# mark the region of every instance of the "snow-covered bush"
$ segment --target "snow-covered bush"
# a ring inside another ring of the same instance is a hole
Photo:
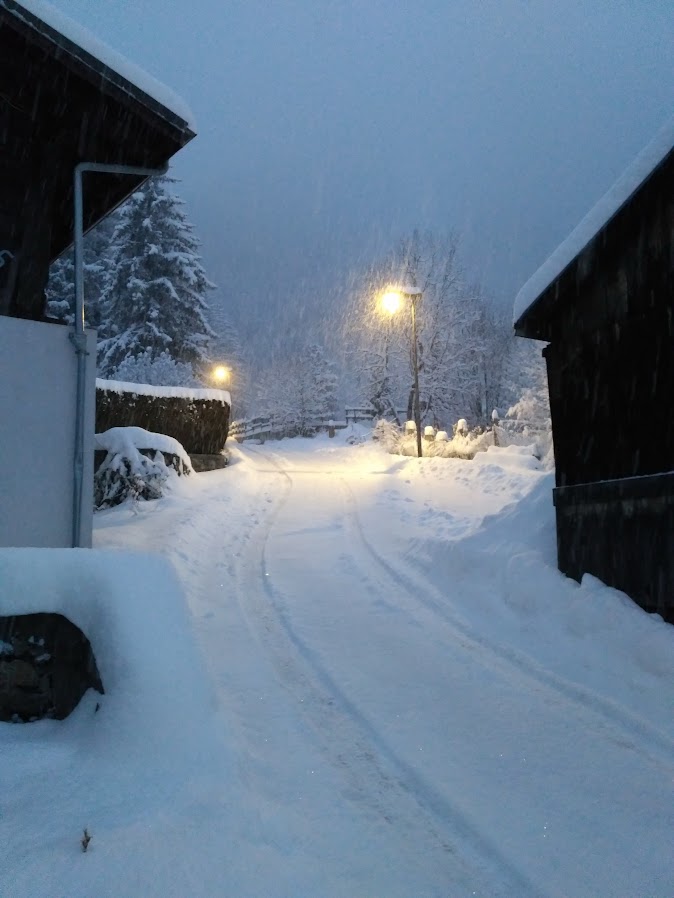
[[[101,509],[115,506],[129,498],[135,500],[148,500],[160,498],[163,494],[165,485],[172,471],[179,475],[191,473],[192,469],[189,457],[179,442],[162,434],[155,434],[136,427],[120,427],[111,429],[95,436],[95,449],[106,451],[106,456],[94,474],[94,508]]]
[[[471,459],[479,452],[486,451],[488,447],[493,445],[493,431],[478,427],[471,430],[465,419],[460,419],[453,429],[454,435],[450,440],[446,431],[438,431],[434,439],[428,439],[430,435],[429,428],[425,428],[425,436],[422,447],[424,457],[435,457]],[[386,421],[379,421],[374,427],[373,438],[381,440],[382,444],[390,453],[413,457],[417,457],[417,446],[416,433],[414,425],[401,434],[400,429]],[[374,435],[381,432],[381,436]]]
[[[486,451],[488,447],[493,445],[493,435],[491,431],[479,428],[462,430],[457,427],[452,439],[437,439],[423,448],[426,455],[447,458],[454,458],[473,459],[477,453]]]
[[[392,454],[398,454],[401,444],[403,440],[399,426],[392,422],[382,418],[375,422],[372,432],[372,439],[380,443],[385,450]]]
[[[533,445],[536,457],[542,460],[546,468],[554,468],[554,458],[552,434],[552,428],[546,382],[537,387],[525,389],[520,399],[508,411],[506,417],[496,426],[498,445]]]

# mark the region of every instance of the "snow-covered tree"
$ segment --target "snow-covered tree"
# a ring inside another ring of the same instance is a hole
[[[72,251],[68,251],[54,261],[50,267],[48,280],[45,292],[47,301],[47,312],[48,316],[71,325],[74,319],[75,305],[74,264]]]
[[[121,207],[113,238],[112,269],[105,302],[106,336],[99,344],[99,370],[106,377],[128,357],[135,357],[149,351],[155,358],[166,352],[174,361],[189,364],[196,371],[208,363],[208,345],[213,333],[207,321],[207,293],[214,288],[207,278],[198,252],[199,244],[184,211],[183,202],[169,190],[174,179],[165,176],[150,179]]]
[[[113,380],[161,386],[199,386],[190,363],[175,361],[166,350],[154,357],[150,349],[136,356],[127,356],[118,367],[109,373],[109,378]]]
[[[508,385],[509,394],[512,400],[508,407],[508,417],[537,430],[551,431],[551,423],[546,365],[541,353],[544,344],[538,341],[527,340],[522,338],[514,338],[512,352],[508,362],[507,376],[509,380]]]
[[[83,248],[84,252],[83,264],[84,284],[85,319],[87,325],[98,329],[99,340],[105,336],[104,304],[111,267],[111,239],[118,213],[114,212],[101,221],[85,235]],[[51,264],[46,290],[47,312],[49,316],[69,324],[73,324],[75,309],[74,254],[71,248]]]
[[[407,361],[403,335],[404,329],[399,318],[390,317],[383,313],[378,300],[386,286],[397,279],[392,259],[386,259],[383,264],[375,266],[356,279],[351,288],[342,326],[342,336],[347,378],[358,391],[362,400],[375,411],[375,417],[400,423],[397,410],[401,403],[402,381]]]
[[[472,353],[464,368],[460,379],[463,396],[461,403],[465,415],[474,423],[488,425],[493,409],[507,407],[514,400],[509,380],[509,373],[516,340],[511,327],[509,310],[499,308],[481,294],[475,297],[476,317],[473,326]]]
[[[509,387],[510,359],[515,343],[509,319],[479,287],[468,280],[460,260],[457,236],[442,237],[414,232],[390,254],[358,280],[352,290],[343,333],[346,346],[346,361],[354,370],[362,399],[372,405],[378,417],[397,420],[396,408],[406,407],[408,420],[412,418],[415,400],[411,300],[407,299],[396,314],[388,318],[382,314],[379,299],[387,286],[398,286],[421,294],[416,304],[418,365],[422,422],[446,429],[464,416],[473,424],[487,425],[493,407],[507,407],[516,399]]]
[[[310,435],[315,432],[316,426],[338,415],[337,396],[338,379],[333,365],[319,344],[313,343],[285,359],[277,360],[257,377],[257,391],[255,403],[256,414],[271,416],[277,430],[289,436],[298,435]]]
[[[437,238],[429,233],[422,235],[416,232],[398,248],[401,283],[421,291],[422,296],[417,305],[418,357],[422,422],[438,425],[447,424],[458,415],[465,414],[464,397],[468,376],[479,342],[476,337],[476,325],[479,315],[478,302],[479,292],[467,285],[458,254],[458,239],[453,235],[446,238]],[[408,402],[408,417],[412,417],[414,394],[412,359],[410,352]]]
[[[387,285],[397,285],[422,294],[415,304],[417,325],[417,354],[420,388],[420,407],[423,422],[447,426],[459,416],[466,414],[465,404],[467,391],[475,386],[475,354],[480,345],[477,325],[480,315],[481,294],[467,283],[459,258],[457,237],[440,238],[415,232],[399,244],[398,248],[371,270],[354,290],[347,321],[346,332],[352,362],[358,374],[362,396],[374,407],[377,415],[396,419],[396,407],[407,406],[407,418],[412,418],[415,400],[412,319],[409,298],[396,314],[387,320],[378,303],[378,299]]]
[[[338,379],[334,364],[328,359],[322,346],[317,343],[311,343],[300,356],[298,363],[302,370],[302,378],[306,381],[310,391],[310,400],[309,404],[310,414],[317,420],[333,417],[337,414],[338,406]]]

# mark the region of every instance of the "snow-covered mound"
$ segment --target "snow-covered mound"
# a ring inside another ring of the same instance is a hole
[[[163,493],[164,487],[172,472],[179,474],[189,474],[193,470],[189,456],[179,442],[170,436],[150,432],[138,427],[115,427],[95,436],[94,445],[96,450],[106,451],[105,459],[95,471],[94,480],[94,503],[96,508],[103,508],[119,504],[128,497],[144,499],[158,499]],[[171,463],[167,465],[167,456]]]
[[[0,549],[0,608],[5,615],[46,611],[62,613],[80,628],[90,640],[107,693],[88,692],[68,719],[19,725],[0,723],[0,894],[18,896],[152,894],[157,871],[143,860],[143,848],[165,842],[167,859],[178,846],[170,847],[188,817],[199,831],[206,777],[212,785],[214,763],[224,787],[229,774],[227,756],[213,729],[213,696],[194,639],[182,592],[171,566],[160,558],[128,553],[75,550]],[[124,869],[130,890],[111,887],[110,877]],[[86,856],[82,854],[79,841],[85,826],[93,837]]]

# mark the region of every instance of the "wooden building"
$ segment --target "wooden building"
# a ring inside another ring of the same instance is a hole
[[[0,0],[0,254],[0,314],[39,320],[44,313],[44,292],[49,265],[73,240],[73,171],[78,162],[122,164],[150,168],[160,168],[195,135],[188,110],[166,89],[53,10],[31,0]],[[85,175],[84,225],[89,229],[137,188],[142,178],[98,173]]]
[[[164,168],[171,157],[195,135],[191,115],[180,99],[47,4],[34,0],[0,0],[0,546],[54,547],[91,544],[96,341],[94,332],[69,334],[68,329],[45,319],[45,289],[50,263],[73,243],[75,169],[80,164],[131,166],[144,169]],[[84,231],[93,226],[139,186],[144,176],[95,172],[83,173]]]
[[[555,503],[559,569],[578,581],[586,571],[628,594],[644,608],[674,622],[674,291],[674,125],[668,124],[548,261],[521,290],[515,303],[515,330],[518,335],[549,342],[544,352],[547,365],[556,468]]]

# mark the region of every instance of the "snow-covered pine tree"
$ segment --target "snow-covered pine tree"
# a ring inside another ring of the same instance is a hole
[[[324,350],[317,342],[308,345],[300,361],[305,373],[304,377],[310,387],[309,413],[315,422],[336,417],[338,407],[338,379],[334,364],[328,359]]]
[[[45,291],[47,302],[47,316],[70,325],[73,323],[75,303],[74,266],[72,251],[68,251],[53,262],[49,270],[49,277]]]
[[[105,320],[104,307],[110,268],[111,239],[118,213],[114,212],[101,221],[84,236],[84,285],[85,319],[86,325],[98,329],[99,340],[105,337]],[[71,248],[51,264],[46,290],[47,306],[47,314],[51,317],[69,324],[73,323],[75,306],[74,263],[74,254]]]
[[[207,278],[198,252],[199,244],[183,209],[184,203],[169,190],[175,179],[164,176],[150,179],[121,207],[119,220],[113,236],[113,262],[105,309],[108,336],[99,345],[99,369],[102,376],[111,376],[124,360],[148,352],[154,357],[166,351],[174,361],[190,364],[196,372],[208,363],[208,344],[214,333],[207,322],[207,293],[215,287]]]

